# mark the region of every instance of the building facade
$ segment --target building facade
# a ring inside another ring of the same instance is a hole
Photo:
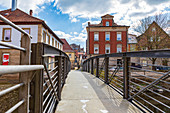
[[[127,40],[128,30],[129,26],[121,25],[117,25],[114,21],[113,19],[114,17],[108,14],[101,17],[102,19],[101,23],[97,24],[90,24],[90,22],[88,22],[88,26],[86,27],[87,33],[87,39],[86,46],[87,57],[88,57],[101,54],[107,54],[121,52],[126,52],[127,50]]]
[[[136,35],[130,34],[128,34],[128,41],[127,48],[127,52],[137,51],[137,47],[135,46],[137,46],[137,42]]]
[[[61,39],[64,44],[63,45],[63,51],[69,56],[71,63],[71,67],[73,70],[75,66],[74,61],[75,63],[75,52],[71,47],[67,41],[66,39]]]
[[[0,14],[5,17],[24,30],[32,36],[31,43],[33,43],[42,42],[50,45],[62,50],[63,43],[59,38],[47,25],[43,20],[37,18],[32,16],[32,11],[31,9],[29,14],[28,14],[19,9],[16,9],[12,11],[13,10],[10,9],[6,10],[0,11]],[[0,19],[0,41],[6,42],[13,45],[20,46],[20,42],[22,35],[21,33],[13,28],[2,21]],[[0,46],[0,65],[18,65],[20,60],[20,51],[11,49],[6,47]],[[49,63],[51,60],[52,62],[54,58],[49,57]]]

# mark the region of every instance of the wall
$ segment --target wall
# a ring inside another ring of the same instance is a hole
[[[45,29],[44,27],[42,27],[42,34],[43,34],[44,31],[46,32],[46,37],[47,37],[47,34],[50,35],[50,45],[52,45],[52,37],[54,39],[54,47],[58,48],[58,49],[63,50],[63,46],[62,43],[60,43],[52,34],[48,32],[48,29]],[[41,42],[43,42],[43,37],[41,37]],[[55,43],[57,41],[57,47],[55,46]],[[59,46],[58,46],[58,43],[59,43]],[[43,36],[43,35],[42,35]],[[61,47],[60,47],[61,46]]]
[[[17,45],[15,46],[20,46],[21,34],[20,32],[8,25],[0,25],[0,41],[2,41],[3,29],[4,28],[11,28],[12,32],[11,30],[11,42],[7,42],[10,44]],[[37,39],[38,35],[38,25],[17,25],[21,28],[30,28],[30,33],[32,37],[32,38],[31,42],[34,43],[36,43],[38,38]],[[1,46],[0,46],[0,48],[6,48]]]
[[[105,54],[105,44],[110,44],[110,53],[116,53],[117,51],[117,44],[122,44],[122,52],[126,52],[127,50],[127,38],[126,38],[127,36],[126,31],[121,31],[122,35],[122,39],[121,41],[117,41],[117,32],[115,31],[109,31],[110,33],[110,41],[105,41],[105,33],[104,31],[100,31],[99,34],[99,41],[94,41],[94,31],[91,31],[90,34],[89,43],[90,41],[89,48],[90,54],[94,54],[94,44],[99,44],[99,54]]]

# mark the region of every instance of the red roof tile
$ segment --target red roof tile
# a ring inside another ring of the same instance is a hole
[[[74,51],[70,46],[68,42],[67,43],[66,39],[61,39],[64,44],[63,45],[63,51],[66,52],[74,52]]]

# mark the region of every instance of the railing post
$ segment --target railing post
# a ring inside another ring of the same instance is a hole
[[[43,111],[43,94],[42,96],[43,92],[43,79],[44,81],[43,74],[43,70],[37,70],[37,71],[32,81],[31,82],[31,97],[30,102],[31,102],[30,106],[31,104],[30,108],[31,106],[30,111],[32,113],[42,113]],[[31,47],[32,52],[31,57],[31,64],[34,65],[43,65],[44,61],[44,58],[41,56],[44,55],[44,47],[43,43],[38,43],[36,44],[32,44]]]
[[[22,72],[24,73],[20,73],[19,78],[20,83],[24,82],[24,86],[19,89],[19,100],[20,100],[24,99],[25,101],[22,106],[21,105],[18,109],[18,113],[27,113],[29,110],[29,102],[30,86],[30,79],[32,75],[31,72]],[[30,37],[26,35],[23,35],[21,39],[21,47],[25,48],[26,50],[26,52],[21,51],[20,58],[20,64],[23,65],[30,65],[30,58],[31,44]]]
[[[109,61],[109,57],[106,56],[105,59],[105,68],[104,79],[106,84],[108,84],[108,69]]]
[[[128,99],[129,97],[129,78],[130,74],[129,71],[130,57],[126,57],[126,54],[124,54],[123,57],[123,65],[124,63],[123,67],[124,65],[123,70],[123,84],[124,82],[123,90],[124,94],[123,97],[124,99]]]
[[[90,60],[88,60],[88,73],[90,73]]]
[[[92,76],[94,72],[93,69],[94,69],[93,66],[93,59],[91,59],[91,72]]]
[[[56,64],[58,65],[57,72],[58,70],[57,77],[58,75],[57,82],[57,88],[58,86],[57,91],[58,99],[61,100],[61,81],[62,67],[62,57],[61,56],[57,56],[56,59],[58,62]]]
[[[96,58],[96,77],[99,77],[99,58]]]

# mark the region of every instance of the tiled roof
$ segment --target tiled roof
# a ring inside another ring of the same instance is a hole
[[[38,18],[32,16],[17,8],[16,10],[12,11],[10,10],[12,9],[8,9],[6,10],[0,11],[0,14],[5,17],[9,20],[16,24],[41,24],[47,29],[48,29],[49,32],[58,40],[63,44],[63,43],[60,39],[50,28],[44,21]],[[5,24],[4,22],[0,20],[0,24]]]
[[[43,22],[43,20],[39,19],[28,14],[19,9],[17,9],[13,11],[10,10],[12,9],[10,9],[6,10],[0,11],[0,14],[5,17],[9,20],[13,22],[25,22],[23,23],[28,22]],[[2,22],[1,19],[0,22]]]
[[[64,44],[63,45],[63,51],[66,52],[74,52],[74,51],[70,46],[68,42],[67,43],[66,39],[61,39]]]

